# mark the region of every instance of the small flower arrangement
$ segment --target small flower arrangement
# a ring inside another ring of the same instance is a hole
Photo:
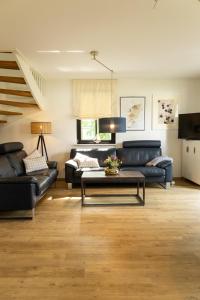
[[[118,174],[121,164],[122,166],[122,161],[115,156],[113,154],[112,156],[108,156],[108,157],[104,162],[104,163],[106,166],[106,167],[105,171],[106,175],[114,175]]]

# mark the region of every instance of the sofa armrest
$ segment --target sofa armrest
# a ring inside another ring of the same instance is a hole
[[[165,169],[165,182],[172,182],[173,178],[173,166],[171,161],[170,161],[164,160],[166,161],[163,161],[159,163],[158,163],[156,167],[158,167],[164,169]]]
[[[165,168],[172,165],[172,162],[168,160],[165,160],[161,162],[156,165],[156,167],[162,168],[166,169]]]
[[[48,161],[47,164],[50,170],[51,169],[57,169],[57,161]]]
[[[0,177],[0,184],[36,184],[37,182],[36,178],[33,176],[15,176],[13,177]]]
[[[75,175],[76,170],[78,169],[78,164],[73,160],[72,159],[68,160],[65,164],[65,179],[66,183],[73,183]]]
[[[77,168],[78,170],[78,166],[77,161],[76,163],[73,159],[69,159],[71,160],[66,161],[65,165],[72,168],[76,170]]]
[[[36,180],[34,177],[30,176],[21,176],[19,177],[8,177],[0,178],[0,193],[1,197],[0,202],[0,209],[1,211],[12,210],[26,210],[33,209],[35,206],[37,201],[36,190]]]

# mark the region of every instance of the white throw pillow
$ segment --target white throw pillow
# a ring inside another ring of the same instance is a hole
[[[25,165],[26,173],[31,173],[29,172],[37,171],[41,170],[48,169],[48,164],[47,166],[46,160],[44,156],[40,156],[42,157],[30,158],[26,158],[23,160]]]
[[[35,158],[43,156],[42,155],[36,148],[31,154],[26,157],[27,158]]]
[[[79,164],[79,168],[99,168],[99,166],[98,159],[96,158],[88,158],[88,159],[81,161],[79,161],[81,162],[77,164]]]
[[[75,162],[77,162],[79,168],[99,168],[99,166],[98,159],[96,158],[92,158],[88,156],[84,155],[80,153],[77,153],[74,159]]]
[[[77,162],[80,160],[84,160],[90,157],[88,156],[80,153],[76,153],[76,156],[72,159]]]
[[[173,164],[173,159],[171,157],[163,156],[159,156],[155,158],[150,161],[145,165],[148,166],[155,166],[159,163],[166,160],[169,161],[171,161]]]

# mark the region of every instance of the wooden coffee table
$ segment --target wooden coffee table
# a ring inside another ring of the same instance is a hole
[[[82,206],[116,205],[125,205],[144,206],[145,204],[145,177],[141,172],[137,171],[120,171],[118,175],[111,175],[107,176],[104,171],[91,171],[89,172],[83,172],[81,179],[81,192]],[[98,194],[86,195],[86,185],[91,183],[95,184],[102,183],[112,183],[116,184],[121,183],[132,184],[136,183],[137,193],[135,194],[120,194],[118,193],[118,189],[116,189],[116,194]],[[125,203],[121,202],[113,203],[107,203],[109,204],[98,202],[100,203],[86,203],[85,200],[86,197],[113,197],[113,196],[117,197],[121,197],[125,196],[130,198],[131,197],[138,200],[137,202],[131,202]],[[140,186],[142,186],[142,197],[140,194]]]

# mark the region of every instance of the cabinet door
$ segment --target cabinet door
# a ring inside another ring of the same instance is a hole
[[[191,171],[191,180],[198,184],[200,184],[200,141],[193,141],[193,155],[194,157],[193,162],[190,167]]]
[[[192,146],[192,141],[188,141],[184,140],[183,142],[182,151],[182,176],[187,179],[191,180],[191,164],[194,158],[192,151],[193,145]]]
[[[192,181],[198,184],[200,184],[200,141],[185,141],[184,139],[182,149],[182,176],[187,179]]]

